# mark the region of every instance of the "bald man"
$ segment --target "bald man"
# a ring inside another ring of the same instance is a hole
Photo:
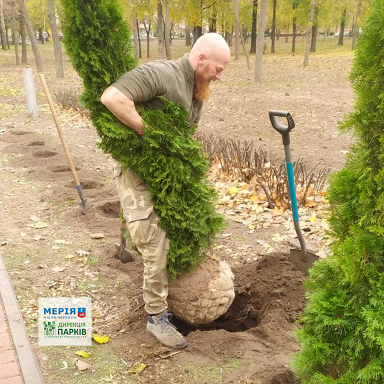
[[[190,124],[197,124],[200,119],[203,102],[209,99],[211,81],[220,80],[223,72],[230,60],[230,49],[221,35],[209,32],[198,39],[189,53],[176,61],[158,60],[139,66],[125,74],[104,91],[100,101],[129,129],[133,129],[139,135],[144,134],[142,120],[135,107],[136,104],[142,104],[149,108],[161,108],[162,103],[159,95],[173,102],[177,102],[183,105],[189,113],[188,120]],[[157,226],[158,218],[154,213],[148,187],[144,180],[139,179],[136,174],[117,163],[114,169],[120,201],[132,240],[142,255],[144,266],[143,296],[145,304],[144,308],[148,315],[147,331],[166,347],[180,349],[187,346],[187,341],[169,321],[172,315],[167,312],[168,281],[167,270],[167,255],[169,247],[169,240],[163,230]]]

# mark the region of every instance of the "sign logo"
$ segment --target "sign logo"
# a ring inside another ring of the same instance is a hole
[[[44,335],[47,336],[52,336],[56,335],[56,330],[55,321],[51,322],[47,322],[45,321],[43,322],[44,326]]]
[[[39,345],[44,346],[88,346],[92,344],[92,321],[91,298],[86,297],[82,298],[39,298],[38,320],[39,328]]]
[[[78,308],[78,317],[83,318],[86,316],[86,308]]]

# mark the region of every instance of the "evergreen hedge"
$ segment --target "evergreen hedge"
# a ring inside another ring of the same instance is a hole
[[[183,106],[163,99],[163,108],[159,110],[138,109],[143,121],[145,134],[140,136],[119,122],[100,101],[103,91],[123,74],[134,67],[136,63],[132,55],[131,35],[122,18],[121,10],[116,0],[62,0],[64,42],[69,56],[74,67],[82,78],[84,85],[83,102],[90,111],[90,117],[101,139],[100,146],[104,152],[111,155],[146,181],[149,187],[155,212],[160,217],[159,224],[166,232],[170,240],[170,249],[168,255],[168,269],[172,278],[184,272],[190,271],[202,261],[205,249],[211,245],[215,236],[223,226],[223,219],[214,209],[216,196],[206,177],[209,167],[209,159],[202,154],[200,143],[192,137],[196,127],[192,127],[187,123],[188,113]]]
[[[355,109],[341,126],[342,130],[353,130],[356,141],[351,150],[344,168],[332,177],[329,192],[331,211],[330,222],[334,239],[333,254],[325,260],[314,265],[308,283],[310,301],[301,319],[303,328],[299,330],[298,335],[302,350],[295,360],[295,370],[302,384],[384,384],[384,167],[384,0],[373,0],[370,14],[359,40],[350,78],[357,96]]]

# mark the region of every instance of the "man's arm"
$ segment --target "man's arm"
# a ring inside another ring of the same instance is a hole
[[[101,97],[101,102],[107,107],[109,111],[119,119],[122,123],[131,128],[139,134],[143,134],[142,120],[140,116],[137,112],[133,101],[116,88],[110,85],[104,92]]]

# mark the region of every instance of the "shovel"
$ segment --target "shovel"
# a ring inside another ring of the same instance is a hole
[[[58,120],[48,88],[46,83],[44,74],[40,73],[39,76],[49,105],[60,139],[70,168],[74,179],[80,200],[79,205],[84,215],[89,210],[91,206],[84,197],[83,193],[77,174],[76,170],[72,161],[72,159],[62,131]]]
[[[307,250],[304,238],[300,228],[299,221],[298,209],[295,186],[293,166],[291,158],[290,141],[289,133],[295,126],[292,116],[288,112],[273,110],[269,111],[269,117],[273,128],[281,134],[283,142],[285,153],[286,166],[288,178],[289,190],[292,211],[295,230],[299,240],[301,249],[291,249],[289,257],[296,269],[300,271],[305,275],[309,274],[309,270],[315,261],[319,260],[318,256],[308,251]],[[277,119],[277,117],[287,118],[288,126],[281,124]]]

